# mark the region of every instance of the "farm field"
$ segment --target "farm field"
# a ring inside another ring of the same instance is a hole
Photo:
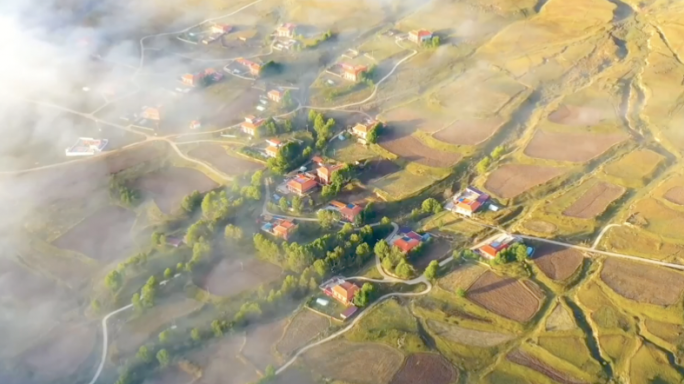
[[[570,311],[561,304],[559,302],[554,308],[546,320],[545,329],[546,332],[565,331],[569,331],[577,328],[577,327]]]
[[[201,286],[210,293],[217,296],[227,297],[235,295],[243,291],[259,285],[268,283],[273,281],[279,277],[281,273],[281,269],[277,266],[269,263],[259,261],[255,259],[239,260],[224,259],[214,267],[205,278]]]
[[[259,376],[254,368],[250,367],[245,364],[237,357],[243,341],[241,337],[237,336],[230,336],[214,342],[207,348],[195,351],[189,355],[189,360],[198,364],[202,369],[202,375],[200,379],[194,383],[201,384],[241,384],[257,380]]]
[[[90,355],[96,344],[97,329],[91,325],[66,325],[55,328],[42,342],[23,354],[22,361],[28,368],[35,372],[38,380],[56,380],[68,377],[75,373]]]
[[[588,188],[580,186],[580,189],[585,189],[585,192],[571,205],[563,211],[563,215],[582,219],[591,219],[596,217],[603,213],[610,204],[622,196],[625,192],[625,188],[609,183],[600,181],[595,183]]]
[[[392,127],[387,134],[383,134],[379,139],[378,143],[381,147],[407,161],[414,162],[423,165],[439,168],[447,168],[452,166],[458,162],[463,156],[457,153],[443,151],[435,148],[429,147],[412,135],[410,131]]]
[[[458,372],[442,355],[427,353],[421,353],[419,354],[413,354],[408,356],[400,370],[396,374],[389,384],[410,384],[417,383],[448,384],[458,380]]]
[[[438,140],[453,145],[477,145],[482,143],[495,134],[504,123],[503,119],[496,117],[478,120],[473,119],[469,120],[460,120],[446,126],[433,134],[433,137]]]
[[[647,184],[654,176],[658,168],[665,160],[663,156],[653,151],[645,149],[632,151],[620,158],[606,165],[603,169],[603,173],[612,181],[625,187],[632,188],[640,188]]]
[[[212,190],[218,186],[214,181],[202,173],[193,169],[187,168],[170,167],[163,170],[144,175],[134,182],[134,188],[141,190],[147,195],[154,200],[156,204],[164,213],[169,214],[180,209],[180,203],[185,196],[196,190],[202,193]]]
[[[515,335],[465,328],[457,325],[445,323],[433,320],[427,320],[428,327],[438,336],[442,337],[454,342],[465,345],[477,347],[493,347],[511,340],[515,338]]]
[[[134,244],[131,232],[136,214],[123,208],[114,206],[107,206],[88,217],[53,242],[55,247],[78,252],[103,263],[107,263],[125,257]]]
[[[580,252],[574,249],[557,246],[549,244],[543,244],[536,249],[533,261],[539,269],[549,278],[556,281],[563,281],[571,277],[578,269],[582,264],[584,257]]]
[[[684,222],[684,209],[675,206],[671,208],[665,203],[654,198],[647,197],[639,201],[630,207],[633,214],[640,219],[646,221],[642,224],[643,229],[658,236],[675,240],[684,240],[684,234],[680,229]]]
[[[304,363],[312,370],[326,377],[361,384],[388,384],[395,374],[399,370],[404,359],[403,355],[395,349],[380,344],[370,343],[357,343],[334,340],[305,352],[303,356]],[[329,356],[337,356],[330,360]]]
[[[408,170],[404,169],[375,180],[368,184],[372,188],[377,189],[376,193],[382,198],[388,201],[394,201],[403,199],[416,193],[428,187],[436,181],[427,175],[418,175]]]
[[[507,360],[516,364],[529,368],[534,371],[538,372],[555,381],[564,384],[580,384],[584,383],[583,381],[573,378],[562,372],[551,367],[533,356],[518,349],[510,353],[506,357]]]
[[[337,161],[345,163],[351,163],[376,157],[378,155],[368,147],[364,145],[356,143],[351,138],[344,141],[334,140],[327,148],[327,155]]]
[[[315,313],[309,310],[303,309],[298,312],[290,321],[285,328],[284,334],[282,334],[282,338],[278,339],[275,345],[276,350],[284,356],[289,356],[297,350],[305,345],[327,329],[330,325],[330,319]]]
[[[346,338],[352,341],[361,342],[366,342],[370,341],[382,343],[391,347],[401,348],[406,351],[421,351],[425,350],[424,342],[419,335],[418,323],[416,318],[412,315],[406,306],[395,299],[391,299],[383,302],[376,306],[346,334]]]
[[[676,174],[669,176],[665,181],[658,185],[653,194],[654,197],[658,198],[667,203],[672,205],[673,208],[679,208],[680,206],[684,206],[684,175],[677,173]]]
[[[538,297],[527,289],[520,281],[510,278],[503,278],[490,271],[483,273],[468,289],[467,294],[468,299],[488,310],[506,318],[520,322],[524,322],[528,321],[536,314],[540,307],[542,298]]]
[[[199,160],[210,164],[217,169],[227,175],[237,175],[239,174],[250,173],[263,168],[263,165],[246,159],[229,155],[226,149],[217,144],[203,144],[189,151],[188,155]]]
[[[193,382],[194,378],[187,373],[181,369],[175,367],[171,367],[164,370],[159,374],[151,378],[145,380],[142,384],[187,384]]]
[[[476,264],[467,264],[460,266],[452,272],[439,280],[439,285],[454,293],[459,288],[466,290],[474,283],[488,270]]]
[[[483,230],[483,227],[468,221],[467,221],[453,213],[448,211],[444,211],[427,218],[422,224],[422,230],[427,231],[440,231],[447,232],[451,235],[466,237],[474,235]]]
[[[505,164],[494,171],[490,174],[485,183],[484,187],[495,195],[504,198],[513,198],[535,187],[545,183],[561,175],[566,171],[562,168],[545,166],[517,164]]]
[[[629,137],[626,133],[603,134],[581,133],[570,133],[550,132],[542,130],[537,130],[533,138],[524,150],[524,154],[530,157],[558,161],[581,163],[586,162],[604,153],[612,147],[625,140]]]
[[[615,252],[639,256],[651,259],[667,261],[684,264],[684,243],[664,239],[662,236],[657,235],[645,230],[633,227],[622,226],[622,227],[611,228],[604,236],[600,243],[603,248]]]
[[[286,319],[281,319],[266,324],[260,325],[248,330],[246,335],[247,339],[241,354],[251,363],[259,369],[263,371],[268,365],[277,366],[278,362],[274,355],[275,350],[274,341],[280,339],[283,335],[286,324]]]
[[[638,350],[631,360],[629,375],[633,380],[641,382],[648,382],[655,378],[661,382],[666,383],[670,382],[675,383],[681,382],[681,373],[668,363],[667,356],[663,352],[653,345],[649,343],[644,343]]]
[[[588,373],[593,377],[600,377],[602,368],[598,362],[592,357],[585,340],[583,336],[571,336],[547,334],[543,336],[540,336],[538,342],[540,347],[557,357],[573,365],[583,371]]]
[[[601,274],[601,280],[614,291],[624,297],[638,302],[667,306],[675,304],[679,301],[684,290],[684,274],[670,269],[660,268],[640,263],[609,258],[605,260]]]

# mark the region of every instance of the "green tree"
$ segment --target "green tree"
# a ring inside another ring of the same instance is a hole
[[[428,198],[422,202],[421,206],[423,213],[438,213],[442,211],[442,207],[441,205],[436,199],[432,198]]]
[[[91,302],[91,307],[92,311],[96,314],[99,314],[101,310],[101,305],[99,301],[100,300],[94,299]]]
[[[409,264],[405,259],[401,259],[397,265],[396,266],[394,271],[396,275],[402,278],[406,279],[411,277],[415,275],[415,270],[412,265]]]
[[[321,228],[326,229],[330,229],[335,223],[339,222],[341,217],[338,211],[334,211],[322,209],[317,212],[317,217]]]
[[[240,227],[230,224],[228,225],[227,225],[224,231],[224,235],[226,239],[233,240],[237,242],[239,242],[244,238],[244,234],[242,229]]]
[[[166,279],[170,279],[172,277],[173,273],[171,269],[170,268],[166,268],[164,272],[164,278]]]
[[[298,214],[302,212],[303,206],[303,202],[300,196],[294,196],[291,201],[293,211]]]
[[[349,223],[345,223],[339,233],[346,235],[349,234],[353,233],[354,229],[353,225]]]
[[[162,233],[156,231],[152,233],[151,237],[151,241],[154,246],[159,246],[160,244],[160,239],[162,235]]]
[[[185,264],[181,262],[178,262],[176,266],[176,272],[180,273],[181,272],[185,270]]]
[[[324,260],[318,259],[320,260],[316,260],[313,264],[314,269],[319,276],[322,277],[326,276],[328,272],[328,266]]]
[[[197,208],[202,199],[199,191],[195,190],[188,195],[184,197],[182,201],[181,206],[186,212],[191,213]]]
[[[157,360],[158,360],[159,364],[162,368],[167,366],[168,365],[170,361],[170,357],[168,351],[165,349],[161,349],[157,352],[156,356]]]
[[[170,332],[169,330],[165,330],[161,332],[160,332],[158,336],[160,343],[165,344],[169,342],[170,338]]]
[[[138,350],[136,354],[136,358],[145,363],[148,363],[152,361],[152,355],[149,350],[148,347],[143,345]]]
[[[262,183],[263,171],[259,170],[252,175],[251,180],[251,185],[255,187],[261,187],[262,185]]]
[[[285,197],[281,197],[279,200],[279,207],[282,212],[288,212],[289,208],[289,206],[286,198]]]
[[[365,307],[373,301],[374,297],[375,287],[370,283],[364,283],[362,287],[355,295],[353,299],[353,303],[358,307]]]
[[[387,225],[391,224],[391,220],[387,217],[383,217],[381,220],[381,224],[386,225]]]
[[[430,280],[434,280],[437,276],[439,269],[439,264],[436,260],[432,260],[427,267],[424,272],[425,277]]]
[[[527,251],[527,247],[523,244],[516,244],[515,249],[514,247],[515,257],[518,262],[519,262],[523,263],[528,257]]]
[[[133,306],[136,311],[141,311],[143,307],[140,298],[140,294],[136,292],[137,293],[134,293],[131,299],[131,302]]]
[[[502,156],[505,151],[505,147],[503,146],[498,146],[494,148],[495,149],[491,152],[490,156],[493,160],[497,160]]]
[[[433,36],[430,42],[430,45],[434,48],[439,47],[441,42],[440,41],[440,37],[438,36]]]
[[[479,174],[484,174],[488,169],[491,164],[491,158],[487,157],[486,157],[481,160],[481,161],[477,163],[476,167]]]
[[[285,109],[289,109],[293,107],[294,103],[292,97],[291,92],[289,89],[284,92],[282,99],[282,104]],[[290,130],[291,131],[286,131],[288,132],[292,131]],[[290,120],[285,120],[288,121]]]
[[[105,278],[105,283],[108,288],[113,292],[117,291],[121,288],[123,281],[123,275],[117,270],[113,270],[109,272]]]
[[[214,334],[216,338],[222,337],[224,332],[224,326],[223,321],[218,320],[214,320],[211,324],[211,327]]]
[[[458,288],[456,291],[457,296],[461,297],[462,298],[466,297],[466,291],[462,288]]]
[[[201,340],[201,335],[199,329],[195,328],[193,328],[190,333],[191,339],[196,342],[197,342]]]
[[[366,137],[366,142],[372,144],[377,143],[378,138],[379,134],[379,128],[376,124],[376,127],[371,129],[367,134]]]

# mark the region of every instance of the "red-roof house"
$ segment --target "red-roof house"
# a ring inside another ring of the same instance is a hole
[[[287,183],[287,189],[291,192],[296,194],[302,196],[307,194],[317,187],[317,183],[314,179],[302,174],[299,174]]]
[[[279,26],[276,31],[278,36],[291,38],[295,36],[297,27],[295,24],[290,23],[286,23]]]
[[[352,134],[356,136],[359,142],[366,144],[367,136],[370,132],[376,128],[377,122],[374,121],[367,124],[357,123],[352,129]]]
[[[320,166],[323,166],[325,164],[323,159],[319,156],[314,156],[313,158],[312,156],[312,161],[316,164]]]
[[[271,145],[266,148],[265,152],[268,157],[273,157],[273,158],[277,157],[277,156],[279,149],[278,147],[274,146]]]
[[[267,93],[267,97],[273,101],[278,103],[281,102],[282,98],[282,94],[279,90],[273,89],[275,90],[272,90]]]
[[[293,234],[297,227],[297,225],[291,221],[287,220],[281,220],[273,229],[273,234],[284,239],[284,240],[288,240],[291,235]]]
[[[343,164],[339,164],[331,166],[327,165],[324,165],[316,169],[317,176],[322,184],[329,184],[331,181],[333,173],[338,170],[345,166]]]
[[[344,282],[332,288],[332,297],[340,302],[345,305],[350,305],[355,295],[359,291],[359,287],[352,283],[348,282]]]
[[[401,250],[401,251],[405,253],[409,253],[410,252],[421,244],[421,241],[413,238],[407,237],[403,237],[393,242],[395,243],[392,244]]]
[[[433,35],[432,32],[425,30],[416,30],[409,32],[409,40],[419,44],[431,39]]]
[[[184,85],[185,84],[191,86],[195,86],[199,83],[200,79],[200,77],[196,75],[192,74],[184,74],[181,79]]]
[[[360,80],[361,76],[361,74],[367,71],[369,69],[365,66],[355,66],[343,65],[343,78],[344,78],[351,81],[356,81]]]
[[[223,34],[228,33],[234,28],[232,26],[224,24],[216,24],[212,26],[211,31],[214,33],[219,33]]]
[[[503,235],[498,238],[490,243],[479,248],[479,251],[483,257],[490,259],[496,258],[499,253],[514,244],[519,240],[511,236]]]
[[[251,136],[255,136],[260,126],[263,124],[264,120],[259,119],[252,115],[250,115],[245,117],[245,121],[241,125],[241,131],[246,134]]]
[[[362,213],[363,209],[364,208],[360,206],[355,204],[348,204],[340,209],[339,211],[343,218],[347,220],[353,224],[355,220],[358,215]]]

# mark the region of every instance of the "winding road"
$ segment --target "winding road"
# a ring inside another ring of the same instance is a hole
[[[107,321],[113,316],[119,313],[127,310],[133,307],[133,303],[128,305],[120,308],[106,315],[102,320],[103,343],[102,348],[102,354],[100,363],[94,376],[88,384],[95,384],[101,374],[105,364],[107,355],[108,345],[108,334]]]

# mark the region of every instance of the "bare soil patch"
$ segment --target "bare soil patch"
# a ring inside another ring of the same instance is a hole
[[[676,304],[680,299],[684,286],[684,275],[676,271],[634,262],[609,258],[605,260],[601,274],[602,281],[618,294],[629,299],[643,303],[647,303],[665,306]]]
[[[599,124],[602,122],[616,115],[611,111],[604,111],[600,109],[584,106],[562,105],[548,116],[548,120],[554,123],[559,124],[573,126],[591,126]]]
[[[389,160],[385,159],[378,159],[371,161],[365,165],[362,172],[358,177],[362,183],[367,184],[379,179],[387,175],[400,171],[402,168],[395,163]]]
[[[505,164],[490,174],[485,184],[485,188],[498,196],[505,198],[513,198],[539,185],[543,184],[564,173],[565,169],[546,166],[515,164]]]
[[[205,278],[202,287],[212,294],[225,297],[234,295],[250,288],[256,287],[262,284],[270,282],[278,278],[282,271],[278,266],[253,259],[241,260],[224,259],[214,267],[210,273]]]
[[[461,121],[456,122],[435,133],[433,137],[438,140],[455,145],[477,145],[489,139],[503,124],[503,119],[497,117],[483,120]]]
[[[26,352],[22,357],[22,361],[36,373],[40,377],[44,379],[54,380],[72,375],[88,357],[94,348],[96,340],[96,328],[92,326],[82,325],[76,326],[67,326],[59,327],[52,331],[45,342],[43,342]]]
[[[684,205],[684,186],[675,186],[670,189],[664,194],[664,198],[669,201],[675,204],[680,205]]]
[[[9,301],[15,300],[29,305],[38,304],[51,297],[54,298],[57,294],[62,293],[55,283],[50,280],[30,271],[30,270],[11,260],[0,257],[0,301],[8,300]]]
[[[574,274],[581,265],[583,260],[583,254],[574,249],[550,244],[541,244],[535,252],[534,262],[546,276],[554,280],[559,281],[565,280]]]
[[[210,164],[226,175],[234,175],[243,174],[247,172],[251,172],[265,168],[262,164],[238,157],[230,156],[224,148],[217,144],[204,144],[189,151],[187,155]]]
[[[56,247],[75,251],[102,262],[110,262],[125,256],[132,246],[133,238],[130,232],[135,220],[135,214],[123,208],[114,206],[107,206],[87,218],[52,243]]]
[[[540,304],[540,298],[536,296],[523,286],[521,282],[512,278],[501,277],[491,271],[487,271],[479,277],[471,287],[467,290],[467,297],[472,301],[490,311],[502,316],[516,321],[523,322],[530,320],[538,311]]]
[[[575,202],[563,212],[563,215],[573,217],[584,219],[592,219],[602,214],[611,203],[621,197],[625,192],[625,188],[620,186],[605,182],[598,182],[588,190]]]
[[[134,182],[134,188],[144,191],[148,195],[153,198],[158,207],[166,214],[170,214],[180,209],[180,203],[185,196],[196,190],[202,193],[212,190],[218,186],[215,182],[204,174],[191,168],[170,167],[159,171],[147,174],[141,177]]]
[[[464,264],[446,276],[440,279],[440,285],[453,292],[455,292],[459,288],[466,290],[486,271],[484,268],[476,264]]]
[[[427,323],[430,329],[439,336],[455,342],[461,344],[480,347],[492,347],[513,339],[514,335],[505,334],[493,332],[482,331],[460,327],[460,326],[432,320],[427,320]]]
[[[546,332],[559,331],[567,331],[575,329],[576,327],[575,323],[572,316],[568,310],[559,303],[554,309],[548,317],[546,321],[545,328]]]
[[[387,134],[383,134],[379,143],[382,147],[408,161],[415,162],[419,164],[440,168],[451,167],[462,158],[462,154],[448,152],[435,149],[424,144],[419,140],[410,134],[412,130],[403,130],[392,127],[388,130]]]
[[[625,133],[601,134],[585,133],[580,132],[572,133],[550,132],[541,130],[537,130],[534,136],[524,151],[525,155],[535,158],[582,163],[590,160],[602,154],[615,145],[627,139],[628,135]]]
[[[404,359],[399,351],[384,345],[371,343],[356,343],[336,340],[321,345],[308,351],[302,356],[305,363],[309,368],[326,377],[361,384],[384,384],[389,382],[400,367]]]
[[[275,346],[278,351],[283,355],[288,356],[307,344],[330,326],[330,320],[307,309],[302,309],[294,316],[288,325],[282,338]]]
[[[523,223],[524,227],[530,230],[538,233],[551,234],[557,230],[557,226],[554,224],[543,220],[535,219],[527,220]]]
[[[278,362],[274,356],[274,343],[282,337],[286,323],[286,319],[282,319],[258,326],[247,331],[247,341],[242,351],[242,355],[259,369],[264,370],[268,365],[277,366]]]
[[[409,355],[403,366],[396,374],[390,384],[413,384],[417,383],[446,384],[452,383],[458,379],[458,371],[441,355],[429,353],[421,353]]]
[[[529,368],[541,373],[554,380],[560,383],[567,384],[584,384],[584,382],[573,378],[550,367],[539,360],[519,350],[515,350],[506,356],[507,359],[512,362]]]
[[[449,242],[439,239],[434,239],[432,243],[428,244],[426,247],[427,249],[412,263],[417,270],[421,271],[425,269],[431,261],[436,260],[441,260],[448,256],[451,248]]]

